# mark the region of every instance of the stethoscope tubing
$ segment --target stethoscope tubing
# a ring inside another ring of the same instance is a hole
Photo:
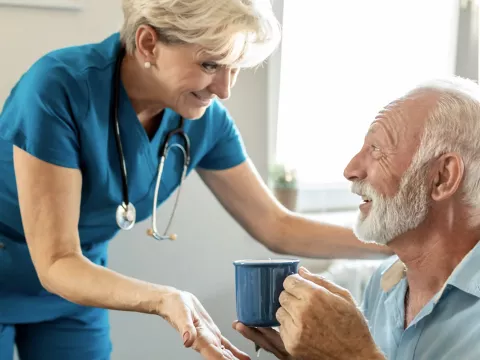
[[[148,234],[157,240],[176,240],[176,234],[166,235],[171,225],[177,207],[181,189],[187,173],[190,162],[190,141],[188,136],[183,129],[184,122],[184,118],[180,116],[180,121],[178,127],[168,132],[159,150],[160,157],[155,186],[152,213],[152,228],[147,231]],[[125,158],[121,140],[119,118],[118,112],[119,108],[120,74],[122,60],[125,55],[125,49],[122,47],[117,59],[115,68],[113,92],[113,98],[111,106],[112,120],[115,132],[116,147],[120,164],[122,183],[122,204],[117,208],[116,217],[117,223],[120,228],[124,230],[129,230],[134,226],[136,219],[136,211],[134,205],[129,201],[128,184],[128,176]],[[184,163],[179,186],[173,210],[166,228],[164,235],[159,234],[156,224],[156,212],[158,201],[158,196],[165,163],[169,150],[176,147],[182,151]],[[179,142],[168,145],[175,135],[181,136],[183,143],[183,147]]]

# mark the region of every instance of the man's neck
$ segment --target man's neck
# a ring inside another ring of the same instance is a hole
[[[421,240],[417,239],[403,249],[399,249],[395,248],[394,250],[406,267],[406,274],[411,293],[428,293],[433,294],[438,292],[456,267],[464,257],[474,246],[479,238],[473,238],[469,239],[463,238],[447,238],[441,234],[432,234]]]
[[[462,260],[475,246],[480,239],[480,231],[471,227],[467,217],[455,218],[444,215],[437,218],[429,218],[419,227],[406,233],[392,241],[388,245],[405,265],[406,269],[406,275],[409,289],[405,304],[406,325],[410,323],[418,313],[442,288],[456,267]]]

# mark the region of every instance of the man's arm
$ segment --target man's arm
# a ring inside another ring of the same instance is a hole
[[[222,205],[249,234],[274,252],[305,257],[324,258],[379,258],[391,254],[388,248],[373,244],[365,244],[356,238],[352,230],[342,227],[318,222],[287,210],[277,201],[259,175],[251,162],[247,161],[235,167],[225,170],[214,170],[197,169],[200,176]]]

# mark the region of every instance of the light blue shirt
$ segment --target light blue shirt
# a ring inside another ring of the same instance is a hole
[[[440,292],[432,299],[423,308],[408,327],[404,330],[404,302],[407,284],[403,269],[403,263],[395,256],[383,263],[372,277],[366,289],[363,307],[364,313],[369,323],[370,330],[376,343],[381,349],[389,360],[480,360],[480,247],[478,243],[456,268]]]

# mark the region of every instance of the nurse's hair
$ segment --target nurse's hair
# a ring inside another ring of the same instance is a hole
[[[155,29],[161,42],[168,44],[192,44],[201,46],[207,54],[219,59],[216,63],[238,67],[252,67],[260,64],[274,51],[280,40],[280,26],[274,14],[269,0],[123,0],[124,23],[120,32],[121,39],[128,53],[133,53],[136,46],[136,32],[140,25],[149,25]]]

